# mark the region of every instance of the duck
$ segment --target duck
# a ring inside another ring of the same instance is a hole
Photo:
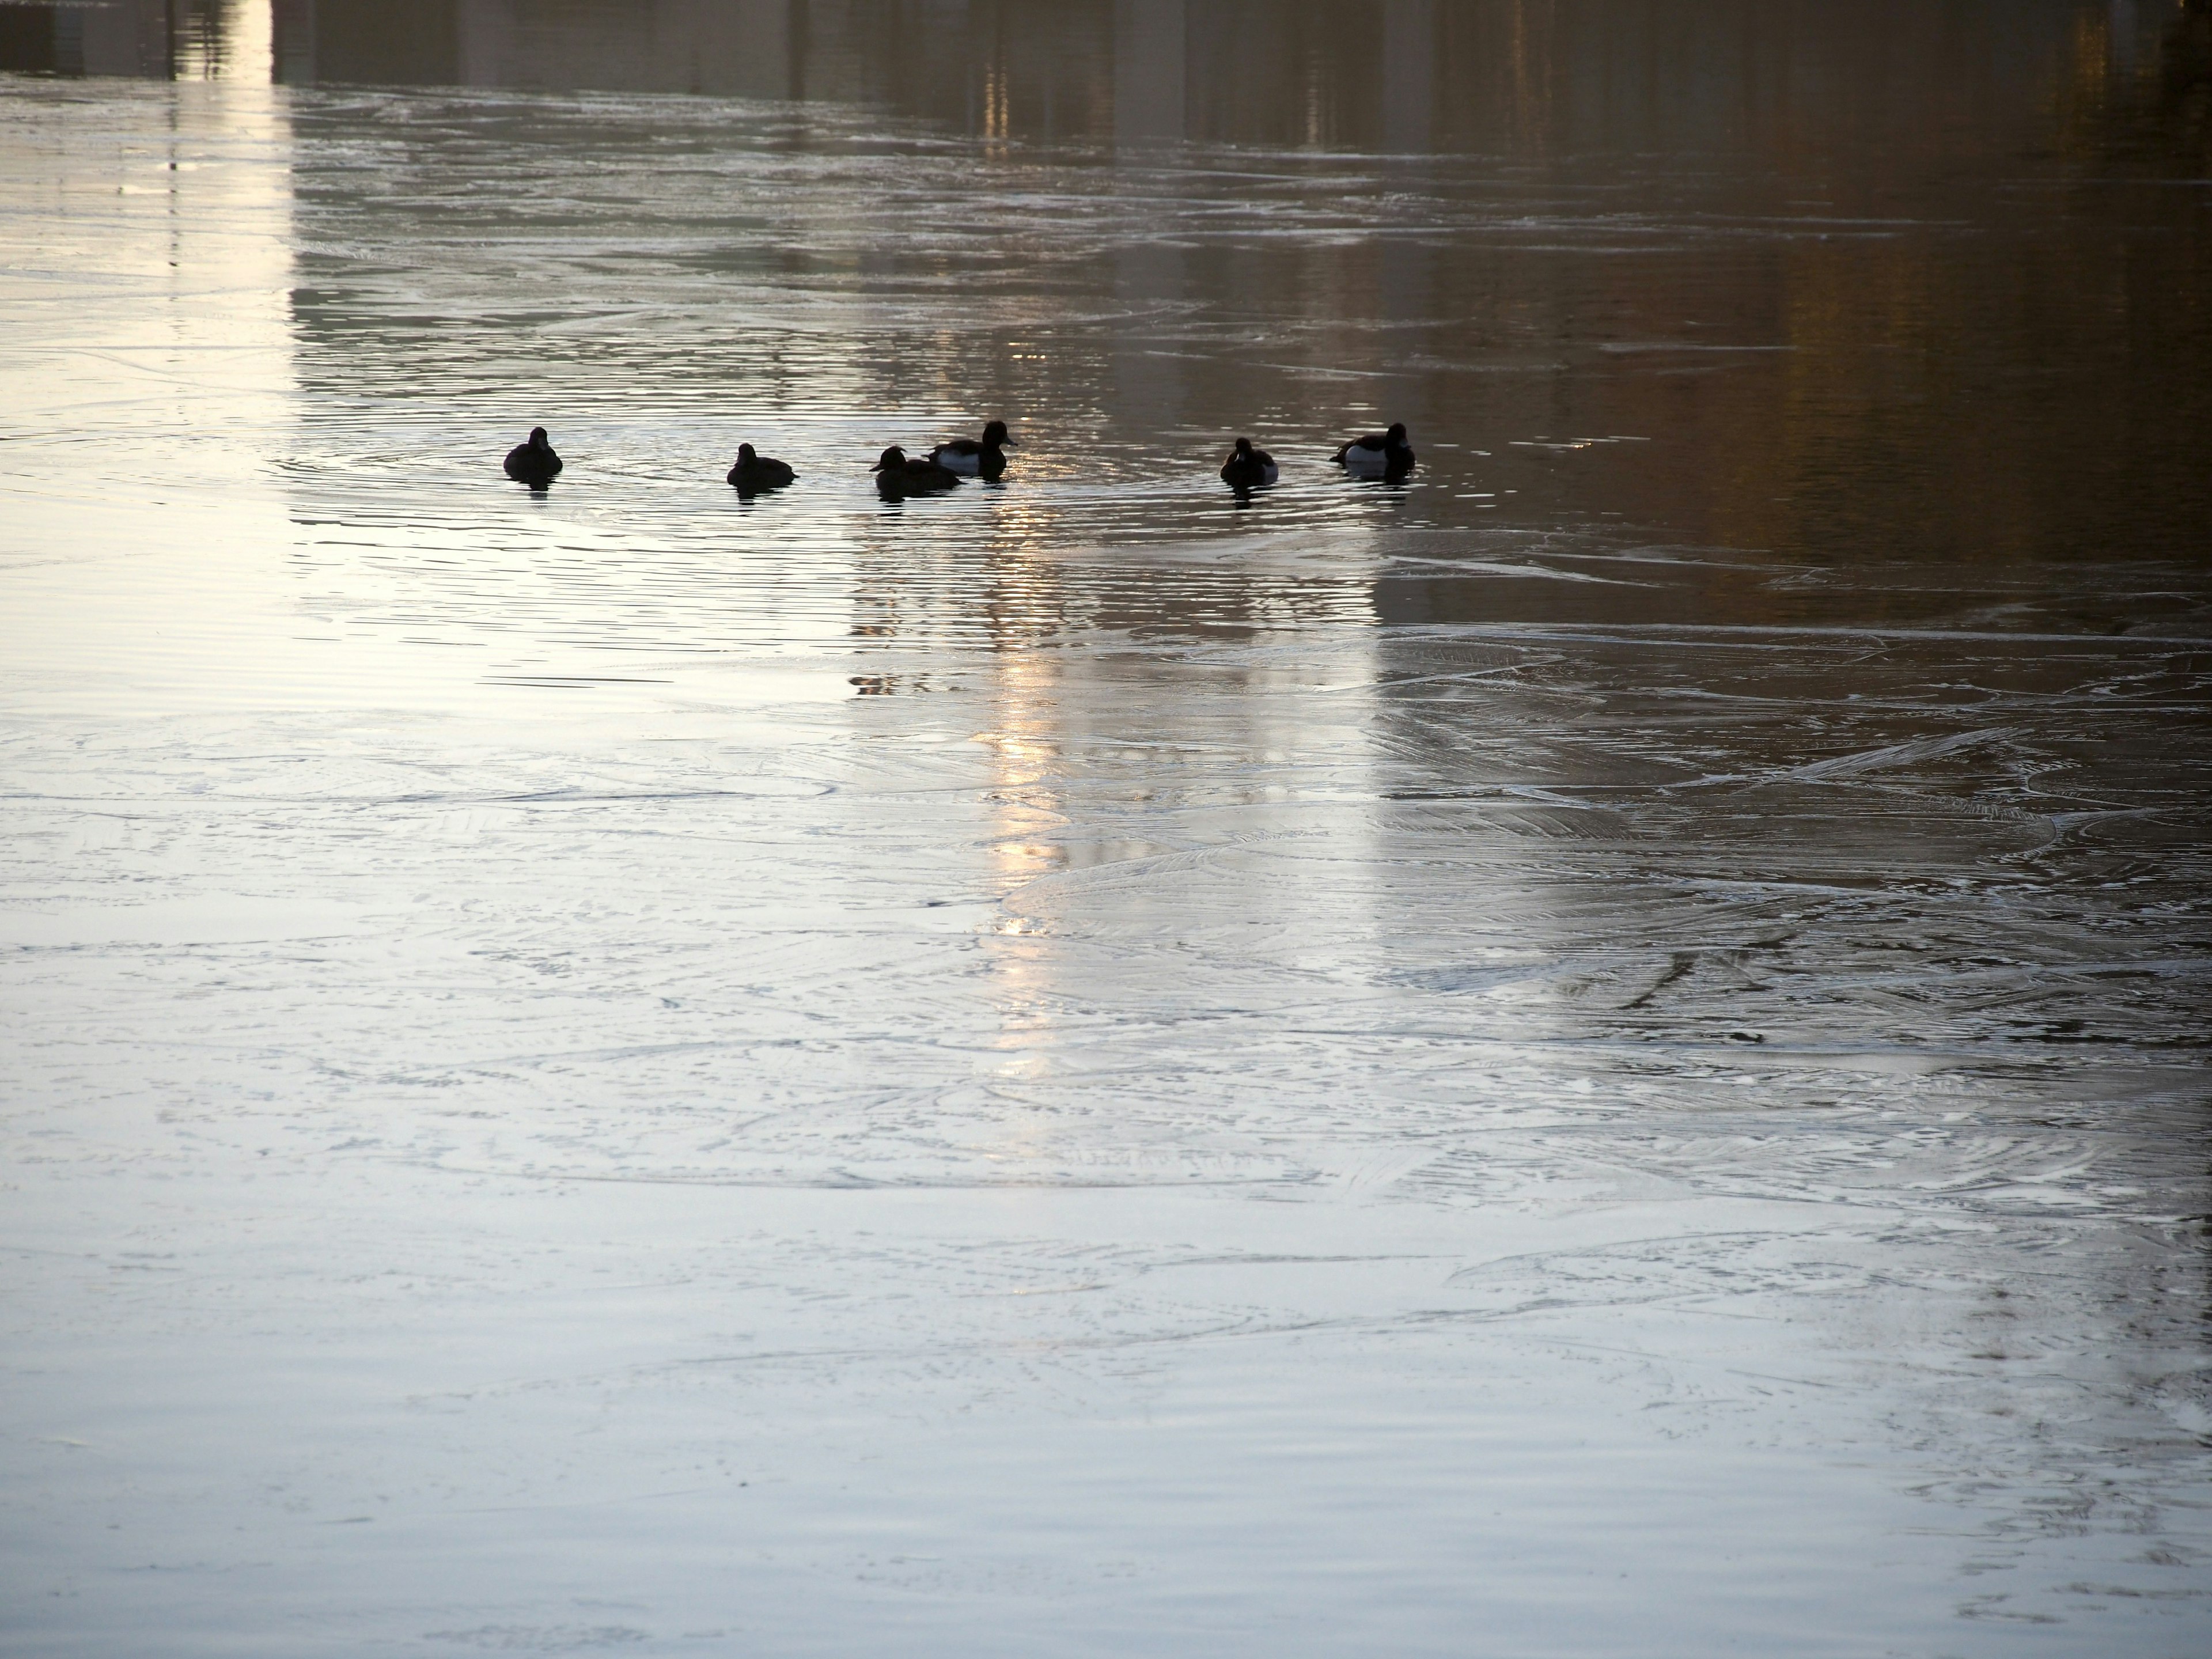
[[[1393,423],[1384,434],[1365,435],[1344,444],[1331,459],[1344,466],[1351,476],[1364,478],[1383,478],[1394,482],[1404,478],[1414,467],[1416,457],[1407,441],[1407,428],[1402,422]]]
[[[551,448],[545,428],[538,427],[532,428],[527,442],[514,447],[505,456],[504,469],[508,477],[543,490],[562,471],[563,464],[559,455]]]
[[[1235,441],[1234,451],[1220,469],[1220,477],[1233,488],[1240,490],[1276,483],[1279,477],[1279,468],[1273,458],[1266,452],[1255,448],[1249,437],[1239,437]]]
[[[936,492],[958,485],[961,475],[924,456],[908,457],[900,446],[887,448],[872,471],[876,471],[878,489],[886,495],[892,496]]]
[[[727,474],[727,482],[744,495],[781,488],[793,483],[797,477],[792,467],[781,460],[758,456],[751,442],[741,443],[735,463]]]
[[[936,446],[927,458],[936,465],[959,474],[992,479],[999,477],[1006,469],[1005,448],[1016,447],[1004,421],[994,419],[984,428],[981,440],[957,439]]]

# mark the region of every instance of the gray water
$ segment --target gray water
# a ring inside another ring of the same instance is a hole
[[[1083,5],[289,1],[0,9],[0,1651],[27,1654],[2201,1655],[2212,1643],[2205,698],[2212,649],[2212,12],[2164,3]],[[1020,443],[1004,481],[887,505],[867,464],[1003,416]],[[1333,444],[1399,418],[1421,455],[1404,485],[1346,482]],[[568,465],[542,495],[504,481],[498,458],[543,423]],[[721,479],[739,441],[793,463],[793,490],[741,500]],[[1239,501],[1213,475],[1237,434],[1273,450],[1282,483]]]

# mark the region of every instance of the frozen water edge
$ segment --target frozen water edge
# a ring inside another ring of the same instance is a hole
[[[821,1651],[1465,1651],[1472,1631],[1504,1652],[2078,1650],[2084,1624],[2130,1652],[2187,1651],[2204,1628],[2200,1255],[2179,1146],[2202,1132],[2194,1054],[2162,1049],[2203,963],[2160,926],[2093,908],[2099,882],[1990,881],[1984,854],[2044,843],[2001,812],[1972,816],[1973,849],[1923,836],[1909,880],[1869,889],[1848,866],[1850,802],[1925,817],[1869,767],[1767,770],[1830,799],[1820,870],[1723,879],[1682,866],[1671,788],[1615,781],[1607,831],[1547,763],[1546,693],[1486,677],[1479,736],[1408,768],[1363,746],[1389,723],[1322,658],[1302,678],[1222,677],[1214,646],[1188,671],[1158,652],[1138,683],[1179,710],[1170,745],[1027,699],[1050,743],[1006,732],[977,692],[782,705],[693,735],[697,693],[610,689],[546,726],[447,717],[27,717],[11,747],[9,1045],[15,1644],[23,1651],[114,1651],[158,1626],[173,1651],[635,1648]],[[1990,763],[1984,744],[1906,752],[1925,769]],[[2108,903],[2185,900],[2186,865]],[[1510,753],[1522,781],[1474,787]],[[1724,856],[1729,812],[1693,843]]]

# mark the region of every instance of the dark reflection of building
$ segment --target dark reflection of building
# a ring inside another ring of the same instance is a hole
[[[2175,7],[2137,0],[2021,0],[2007,6],[1919,0],[1717,0],[1661,7],[1639,0],[1384,0],[1352,9],[1328,0],[275,0],[279,79],[317,82],[650,90],[883,103],[985,137],[1213,140],[1320,147],[1537,151],[1693,147],[1735,153],[1921,142],[2019,143],[2037,107],[2017,98],[2069,30],[2092,30],[2124,61],[2154,40]]]
[[[2155,85],[2171,118],[2205,127],[2191,45],[2205,29],[2203,0],[1863,1],[1717,0],[1655,7],[1649,0],[1378,0],[1351,10],[1329,0],[75,0],[63,5],[0,1],[0,69],[70,74],[192,75],[222,60],[228,17],[272,12],[279,81],[655,91],[878,103],[987,137],[1222,140],[1274,145],[1550,153],[1690,147],[1726,152],[1872,151],[1891,143],[2018,147],[2052,98],[2077,109],[2086,100],[2045,76],[2052,40],[2071,38],[2074,60]]]
[[[2024,0],[2021,5],[1598,1],[1377,0],[1364,33],[1319,0],[1079,0],[1048,7],[967,0],[279,0],[276,58],[289,76],[728,88],[879,102],[983,138],[835,195],[774,195],[734,216],[722,183],[639,204],[638,241],[712,235],[718,276],[888,306],[882,317],[931,315],[950,274],[981,283],[1008,301],[983,330],[882,322],[849,352],[763,324],[725,349],[651,365],[670,386],[726,375],[776,401],[798,382],[868,407],[884,386],[973,413],[1051,411],[1062,441],[1106,456],[1389,415],[1488,456],[1468,480],[1525,522],[1620,519],[1680,539],[1794,553],[1861,549],[2091,557],[2112,544],[2164,545],[2212,505],[2200,452],[2212,422],[2212,241],[2195,191],[2118,196],[2105,182],[2117,163],[2201,174],[2208,82],[2205,1]],[[1335,161],[1286,165],[1265,189],[1167,154],[1177,137],[1480,152],[1346,170],[1363,234],[1330,231]],[[948,198],[999,163],[1059,167],[1078,216],[976,196],[988,234],[884,235],[922,179]],[[347,311],[345,264],[303,263],[302,327],[381,338],[386,320]],[[532,140],[547,147],[647,142],[653,107],[608,103]],[[414,233],[394,202],[365,196],[331,243]],[[428,131],[388,153],[394,173],[443,167]],[[1519,441],[1590,434],[1649,441],[1560,456]],[[1277,234],[1267,215],[1293,206],[1329,234]],[[340,208],[343,192],[311,167],[316,211]],[[1019,151],[1020,139],[1077,134],[1066,148]]]
[[[2072,155],[2102,164],[2142,165],[2167,176],[2201,178],[2212,165],[2212,0],[2179,0],[2178,4],[2152,8],[2115,6],[2110,16],[2084,16],[2072,33],[2067,70],[2053,97],[2064,148]],[[2148,9],[2163,21],[2154,39],[2146,40],[2142,13]]]
[[[1095,3],[1037,7],[968,3],[962,0],[275,0],[278,76],[284,81],[648,91],[891,103],[915,113],[947,118],[980,134],[1095,130],[1111,122],[1112,100],[1097,44],[1111,32],[1111,6]]]
[[[15,3],[0,3],[0,71],[55,75],[194,78],[219,70],[227,64],[236,0],[71,0],[68,4]]]

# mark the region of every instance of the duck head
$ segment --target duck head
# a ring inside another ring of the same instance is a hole
[[[749,442],[741,443],[738,453],[738,460],[740,465],[752,463],[757,458],[757,453],[754,447]]]
[[[1012,439],[1004,421],[994,419],[987,424],[982,434],[982,443],[986,448],[1017,447]]]
[[[1393,422],[1385,434],[1387,441],[1394,445],[1402,445],[1407,441],[1407,430],[1403,422]]]
[[[1248,437],[1239,437],[1235,441],[1234,448],[1235,456],[1238,458],[1248,458],[1252,454],[1253,447],[1251,440]]]
[[[884,451],[878,461],[870,471],[879,472],[904,470],[908,459],[902,447],[893,446]]]
[[[529,434],[528,447],[534,450],[545,450],[550,447],[546,429],[542,427],[534,427]]]

